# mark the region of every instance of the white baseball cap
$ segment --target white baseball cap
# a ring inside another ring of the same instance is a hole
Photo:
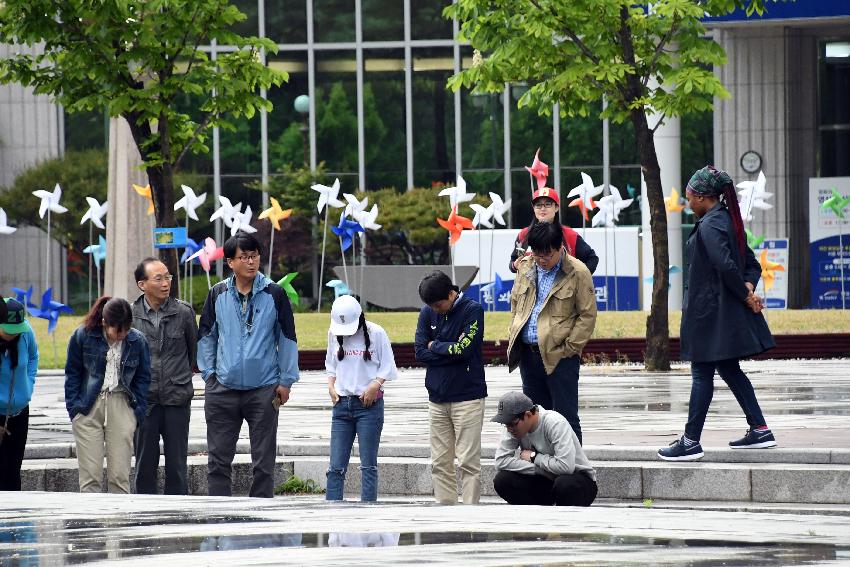
[[[349,295],[341,295],[334,301],[331,312],[331,319],[330,330],[334,335],[341,336],[348,336],[352,335],[357,331],[362,310],[358,301],[353,297]]]

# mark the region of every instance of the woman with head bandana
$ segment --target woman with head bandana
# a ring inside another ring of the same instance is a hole
[[[728,174],[710,165],[696,172],[688,182],[686,196],[690,207],[698,219],[687,240],[685,252],[689,268],[683,305],[680,336],[682,359],[691,361],[692,386],[688,419],[683,436],[668,447],[657,451],[662,460],[693,461],[704,457],[700,438],[713,393],[715,371],[726,382],[745,414],[749,427],[744,437],[730,442],[730,448],[739,449],[767,448],[776,446],[775,438],[767,426],[751,383],[739,366],[740,359],[761,353],[776,346],[761,311],[764,306],[762,299],[754,294],[761,274],[761,268],[747,242],[733,182]]]

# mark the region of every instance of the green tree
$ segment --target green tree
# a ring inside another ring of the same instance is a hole
[[[276,51],[274,42],[254,37],[242,37],[231,30],[246,17],[226,0],[126,0],[119,2],[90,2],[83,0],[6,0],[0,4],[0,42],[28,47],[0,61],[0,83],[19,83],[51,96],[69,112],[106,109],[111,117],[123,116],[128,122],[152,187],[157,226],[175,226],[174,200],[174,171],[186,153],[208,152],[207,133],[214,126],[233,129],[233,119],[251,118],[258,109],[271,110],[271,103],[260,96],[260,89],[283,83],[288,75],[267,68],[262,61],[263,51]],[[199,121],[178,109],[178,100],[187,94],[201,98]],[[211,60],[200,47],[213,42],[237,47]],[[177,251],[161,251],[161,257],[173,273],[177,270]],[[178,294],[178,285],[173,285],[172,294]]]
[[[672,117],[711,109],[713,98],[730,96],[707,66],[725,64],[725,51],[708,37],[701,19],[706,15],[721,15],[746,6],[748,14],[763,11],[765,0],[659,0],[650,4],[625,0],[459,0],[444,10],[444,16],[459,19],[462,38],[485,55],[471,67],[450,79],[450,88],[472,87],[474,92],[502,92],[505,83],[528,82],[531,86],[518,102],[519,107],[530,106],[545,115],[551,113],[553,103],[559,103],[563,115],[577,116],[597,115],[610,118],[616,123],[631,121],[647,189],[654,254],[654,279],[651,310],[647,320],[646,367],[651,370],[669,370],[668,279],[669,260],[666,216],[658,160],[648,112]],[[602,97],[608,100],[607,110],[600,112]]]

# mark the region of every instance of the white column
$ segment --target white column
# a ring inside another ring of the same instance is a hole
[[[667,117],[655,132],[654,138],[656,151],[661,172],[661,182],[665,197],[669,195],[674,186],[680,194],[684,193],[681,183],[681,148],[680,119]],[[679,267],[669,276],[670,284],[668,298],[668,307],[672,310],[680,310],[682,306],[683,284],[683,268],[681,212],[667,213],[669,267]],[[644,311],[650,311],[652,286],[646,279],[652,276],[654,271],[654,259],[650,226],[649,204],[646,195],[646,183],[641,175],[642,196],[641,203],[642,231],[643,235],[641,246],[642,254],[642,271],[641,275],[642,295],[642,306]],[[655,127],[660,117],[656,115],[648,115],[649,128]]]
[[[110,205],[106,225],[107,256],[104,266],[104,294],[134,300],[140,293],[135,283],[133,273],[138,262],[145,257],[154,255],[152,228],[156,224],[153,215],[147,216],[148,201],[137,194],[132,188],[132,184],[143,186],[149,184],[146,173],[139,169],[141,158],[131,135],[128,123],[122,118],[110,118],[109,147],[108,199]]]

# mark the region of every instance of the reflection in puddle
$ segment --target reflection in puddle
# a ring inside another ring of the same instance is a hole
[[[115,560],[168,554],[285,548],[427,546],[439,546],[442,553],[449,552],[454,545],[462,545],[465,554],[481,545],[479,553],[493,553],[494,562],[502,562],[515,546],[546,546],[557,553],[553,559],[570,552],[564,564],[573,564],[580,555],[589,563],[618,564],[618,558],[644,553],[651,563],[668,564],[664,558],[668,553],[687,554],[687,561],[675,560],[676,565],[706,566],[711,565],[788,565],[840,560],[850,555],[850,549],[827,545],[756,544],[725,541],[615,536],[607,534],[527,533],[497,533],[465,531],[427,532],[402,532],[260,533],[276,529],[276,524],[256,518],[217,516],[202,518],[172,517],[159,515],[159,520],[74,520],[52,523],[0,522],[0,565],[23,566],[46,564],[75,564],[101,560]],[[224,529],[256,528],[256,532],[233,535],[168,535],[169,526],[187,524],[219,525]],[[135,537],[120,533],[119,529],[157,525],[150,535]]]

